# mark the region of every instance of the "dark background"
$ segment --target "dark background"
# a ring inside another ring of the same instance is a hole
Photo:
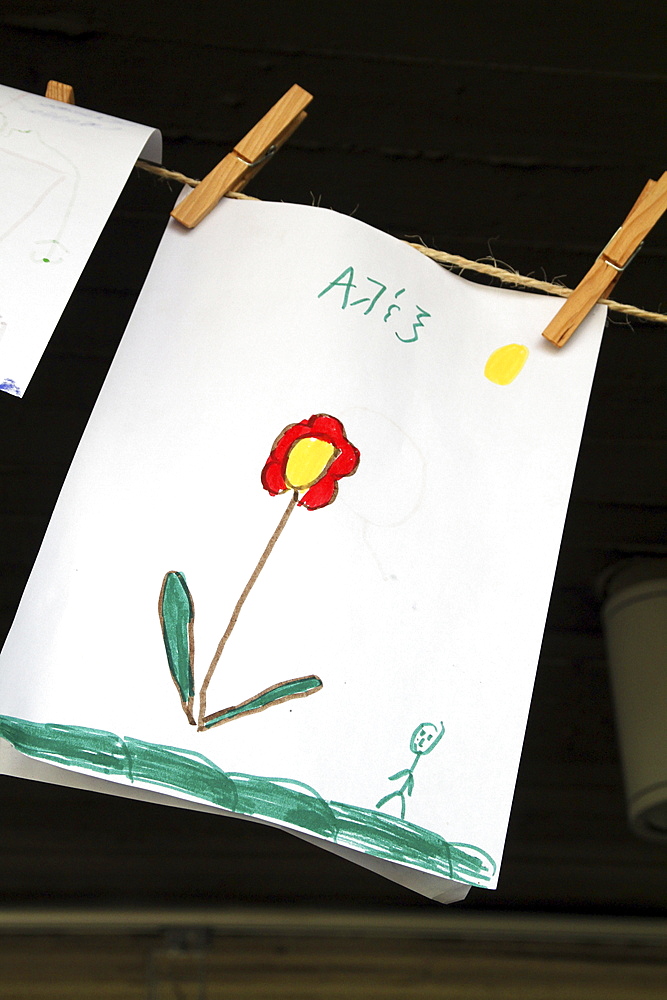
[[[79,105],[158,127],[164,135],[166,166],[202,177],[295,81],[315,95],[305,124],[248,189],[261,199],[323,204],[392,233],[473,258],[492,256],[523,272],[576,284],[621,222],[647,179],[667,169],[665,144],[667,8],[663,3],[595,2],[364,2],[129,3],[5,2],[0,13],[1,83],[42,94],[49,78],[71,83]],[[665,915],[667,848],[640,841],[628,832],[594,582],[601,569],[627,554],[665,552],[664,469],[665,327],[615,319],[606,327],[540,661],[499,890],[472,890],[462,908]],[[0,781],[0,903],[85,903],[142,905],[276,903],[343,907],[435,907],[420,897],[287,835],[261,826],[2,777]],[[71,458],[149,266],[177,189],[134,170],[23,401],[0,393],[0,632],[8,629]],[[662,220],[616,290],[616,298],[654,310],[666,309],[667,224]]]

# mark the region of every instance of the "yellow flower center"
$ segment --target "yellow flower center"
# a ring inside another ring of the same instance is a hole
[[[310,487],[320,479],[337,453],[335,446],[329,442],[315,437],[297,439],[290,450],[285,472],[285,481],[290,488],[300,491]]]

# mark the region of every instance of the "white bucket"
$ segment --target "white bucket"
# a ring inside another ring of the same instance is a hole
[[[607,578],[602,613],[615,708],[630,825],[639,836],[667,843],[667,558],[629,560],[614,569]]]

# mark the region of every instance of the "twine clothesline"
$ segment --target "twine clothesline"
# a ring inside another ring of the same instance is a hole
[[[516,272],[481,261],[474,261],[461,256],[434,249],[418,243],[402,241],[436,262],[453,269],[472,271],[496,278],[502,283],[515,287],[530,288],[561,297],[568,298],[574,290],[562,285],[522,275]],[[625,304],[609,299],[599,299],[600,304],[606,305],[610,310],[644,321],[667,324],[667,314],[648,311],[629,304]],[[164,179],[174,180],[195,188],[200,182],[181,173],[138,159],[136,166],[142,169]],[[261,200],[238,192],[229,192],[226,197],[248,200]]]

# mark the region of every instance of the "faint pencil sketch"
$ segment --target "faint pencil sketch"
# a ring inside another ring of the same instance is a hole
[[[31,95],[19,94],[5,103],[0,114],[0,165],[3,179],[9,187],[0,207],[0,241],[4,240],[34,216],[41,207],[39,225],[51,230],[44,233],[45,239],[32,240],[29,256],[35,263],[58,263],[64,261],[62,240],[78,195],[81,177],[78,165],[58,147],[46,141],[38,130],[27,126],[35,115],[35,108],[21,107],[22,102],[29,101]],[[40,252],[40,245],[51,244],[51,252]],[[54,255],[53,248],[58,246],[59,252]]]

